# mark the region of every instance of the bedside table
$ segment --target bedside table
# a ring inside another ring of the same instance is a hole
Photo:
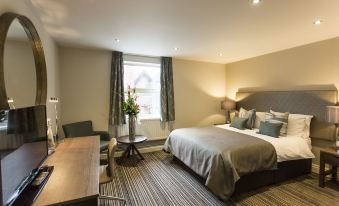
[[[324,187],[325,185],[325,177],[330,174],[332,174],[332,181],[337,181],[337,168],[339,165],[339,153],[338,153],[336,148],[334,147],[330,147],[332,148],[325,148],[320,150],[320,159],[319,178],[319,185],[320,187]],[[331,167],[331,169],[326,171],[325,170],[325,164],[329,164]]]

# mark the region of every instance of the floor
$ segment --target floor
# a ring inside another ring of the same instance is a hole
[[[161,139],[157,140],[148,140],[144,142],[136,144],[136,146],[139,150],[140,149],[152,147],[159,146],[163,146],[166,140],[167,139]],[[118,147],[117,152],[123,151],[125,150],[127,146],[123,144],[118,144]]]
[[[256,205],[283,205],[310,206],[314,205],[325,206],[339,206],[339,188],[338,184],[330,183],[324,188],[318,187],[317,175],[311,174],[278,184],[265,187],[237,196],[233,197],[227,202],[222,202],[207,189],[196,176],[191,174],[189,170],[176,161],[173,161],[172,156],[161,151],[144,154],[145,160],[136,163],[135,159],[131,159],[126,162],[116,165],[115,181],[102,186],[101,190],[103,194],[124,197],[127,201],[127,205],[138,206],[150,206],[154,205],[158,206],[183,205],[187,206],[192,205],[196,206],[201,205],[224,205],[228,206],[235,205],[245,206]],[[116,205],[108,202],[101,202],[102,205]]]

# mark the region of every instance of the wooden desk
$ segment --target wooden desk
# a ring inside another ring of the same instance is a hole
[[[88,137],[68,138],[58,146],[54,154],[47,158],[45,165],[54,165],[54,170],[44,188],[34,204],[35,205],[67,204],[76,205],[97,205],[97,199],[99,195],[99,174],[100,152],[100,140],[99,136],[94,137]]]

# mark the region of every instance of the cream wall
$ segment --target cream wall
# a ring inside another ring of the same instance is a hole
[[[108,130],[109,93],[110,81],[111,52],[102,50],[78,49],[61,47],[59,50],[61,82],[61,106],[62,104],[61,124],[63,124],[87,120],[92,120],[96,130]]]
[[[61,47],[59,51],[61,75],[62,82],[61,86],[62,124],[86,120],[92,120],[96,130],[108,130],[109,101],[109,89],[111,58],[111,52],[103,50],[80,49],[74,48]],[[207,125],[224,121],[224,116],[220,109],[220,102],[224,97],[226,92],[225,87],[226,74],[225,65],[219,64],[198,62],[175,59],[173,61],[174,85],[176,115],[175,128]],[[160,132],[160,120],[149,121],[141,122],[141,129],[154,138],[165,137],[169,132]]]
[[[227,71],[226,85],[227,91],[227,95],[231,98],[235,98],[235,93],[239,88],[250,87],[266,87],[279,89],[280,88],[302,85],[313,85],[334,84],[338,89],[339,85],[339,38],[336,38],[319,42],[278,52],[265,55],[229,64],[226,65]]]
[[[173,59],[173,66],[174,84],[175,98],[176,128],[198,126],[202,126],[225,122],[225,115],[220,109],[220,102],[225,98],[226,90],[226,76],[225,65],[221,64],[209,63],[177,59]]]
[[[4,72],[6,91],[7,96],[11,98],[16,102],[11,104],[18,108],[27,107],[35,104],[36,92],[36,75],[34,58],[31,46],[27,39],[19,40],[11,40],[7,39],[5,43],[4,62]],[[18,57],[20,57],[20,61],[18,61]]]
[[[42,44],[44,49],[46,61],[47,69],[48,88],[47,91],[48,98],[51,97],[59,97],[59,82],[58,55],[58,51],[57,53],[58,48],[56,44],[52,38],[48,35],[45,29],[40,21],[35,14],[30,0],[1,0],[0,7],[0,14],[7,12],[14,12],[26,16],[32,21],[36,28],[42,41]],[[52,118],[54,125],[54,119],[55,115],[54,110],[54,106],[47,102],[47,116]]]

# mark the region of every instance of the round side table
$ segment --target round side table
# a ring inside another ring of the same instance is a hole
[[[135,153],[143,160],[144,158],[138,150],[135,145],[136,144],[141,143],[147,140],[147,137],[146,137],[142,135],[136,135],[134,139],[132,140],[130,140],[128,135],[126,135],[117,138],[117,142],[120,143],[127,145],[127,147],[125,151],[123,153],[121,157],[121,161],[122,161],[126,158],[128,158],[135,155]]]

